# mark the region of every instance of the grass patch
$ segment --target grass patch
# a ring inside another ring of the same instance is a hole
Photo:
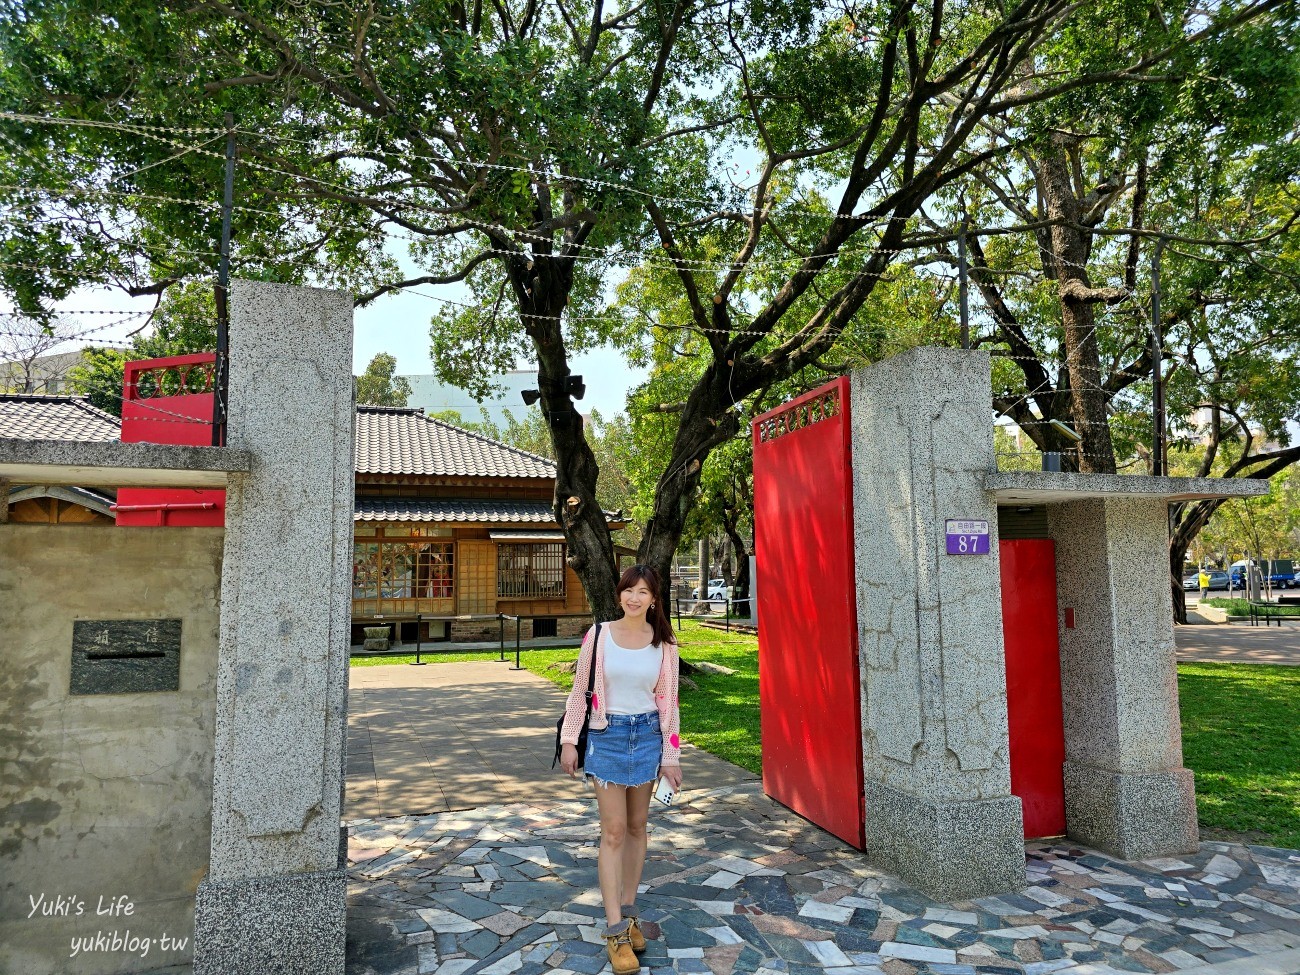
[[[1206,663],[1186,663],[1178,665],[1185,765],[1195,772],[1199,821],[1204,828],[1247,834],[1256,842],[1291,848],[1300,847],[1300,730],[1294,713],[1300,698],[1300,667]]]
[[[1226,610],[1229,616],[1249,617],[1250,613],[1250,605],[1247,599],[1218,597],[1204,599],[1203,604]],[[1300,605],[1271,606],[1269,613],[1284,616],[1300,616]]]

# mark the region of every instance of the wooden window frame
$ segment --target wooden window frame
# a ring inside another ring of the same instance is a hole
[[[497,542],[497,570],[496,599],[567,600],[566,544],[562,542]]]

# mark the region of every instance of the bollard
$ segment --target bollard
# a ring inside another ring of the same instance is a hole
[[[520,619],[517,615],[515,618],[516,626],[516,637],[515,664],[512,670],[523,670],[520,660],[521,643],[520,638]]]
[[[417,628],[416,633],[417,642],[416,653],[416,660],[410,665],[421,666],[428,665],[421,660],[422,642],[421,623],[422,625],[422,615],[417,613],[416,618],[416,624]]]

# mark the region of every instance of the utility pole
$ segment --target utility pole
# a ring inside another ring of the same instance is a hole
[[[217,447],[224,444],[226,431],[228,380],[228,309],[229,263],[235,156],[235,127],[233,113],[225,113],[225,123],[227,132],[221,238],[218,277],[215,293],[217,328],[216,356],[214,378],[214,408],[212,428],[212,444]]]
[[[1166,442],[1166,425],[1163,374],[1163,344],[1160,311],[1161,288],[1160,281],[1161,260],[1165,237],[1157,237],[1152,256],[1151,277],[1152,284],[1151,353],[1152,360],[1153,406],[1152,473],[1156,476],[1168,475]]]
[[[968,286],[967,244],[966,239],[967,221],[964,217],[958,235],[959,275],[959,299],[961,348],[970,349]]]

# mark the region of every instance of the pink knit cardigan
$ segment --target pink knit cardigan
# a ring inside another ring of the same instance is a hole
[[[654,690],[663,740],[661,765],[680,765],[678,685],[678,650],[674,643],[664,643],[660,674]],[[595,628],[593,625],[584,638],[576,668],[573,688],[567,699],[565,716],[560,742],[576,745],[586,706],[585,701]],[[605,688],[603,663],[608,624],[601,627],[600,646],[596,656],[595,685],[589,727],[597,730],[608,727],[608,718],[605,708]]]

